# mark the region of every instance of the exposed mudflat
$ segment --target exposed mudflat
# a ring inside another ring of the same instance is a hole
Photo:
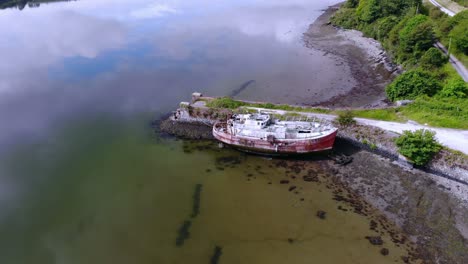
[[[459,196],[468,193],[468,186],[451,181],[417,170],[404,167],[389,160],[368,152],[354,150],[354,162],[346,166],[338,166],[331,163],[325,163],[328,169],[334,170],[336,178],[384,213],[390,219],[397,223],[412,240],[417,243],[423,258],[427,263],[468,263],[468,203]],[[453,195],[454,191],[459,195]]]
[[[330,25],[329,20],[336,10],[336,6],[330,8],[314,22],[304,34],[303,39],[306,46],[312,49],[323,51],[325,56],[334,56],[350,66],[352,77],[358,82],[351,90],[335,96],[329,100],[320,104],[321,106],[336,107],[369,107],[384,106],[388,104],[385,94],[384,88],[394,78],[394,73],[398,70],[396,66],[392,65],[378,42],[369,38],[363,37],[361,32],[353,30],[342,30]]]

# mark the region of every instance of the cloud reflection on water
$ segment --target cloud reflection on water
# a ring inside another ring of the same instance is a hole
[[[222,2],[211,0],[187,1],[178,0],[164,1],[137,0],[132,2],[121,0],[89,0],[44,5],[37,9],[13,10],[3,10],[0,17],[0,31],[3,36],[0,41],[0,83],[0,120],[12,120],[7,124],[0,125],[0,144],[12,135],[37,135],[55,121],[68,118],[72,114],[99,112],[116,112],[155,111],[168,108],[187,96],[191,91],[198,90],[224,96],[246,80],[255,79],[261,92],[271,86],[271,95],[263,94],[265,100],[285,97],[289,92],[277,93],[284,87],[293,87],[304,90],[310,87],[310,78],[316,69],[331,62],[316,61],[302,45],[300,39],[302,33],[310,22],[328,5],[339,1],[328,0],[317,2],[298,0],[285,2],[277,0],[235,1]],[[321,80],[315,80],[319,89],[328,89],[320,86]],[[292,102],[304,98],[299,97],[286,99]]]

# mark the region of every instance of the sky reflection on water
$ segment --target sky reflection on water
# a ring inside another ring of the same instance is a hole
[[[239,176],[246,173],[244,163],[236,169],[218,170],[215,166],[218,155],[241,155],[233,151],[201,151],[191,155],[181,150],[187,142],[155,143],[144,125],[150,122],[137,114],[149,112],[154,115],[169,112],[181,100],[186,100],[194,90],[213,95],[228,95],[250,79],[256,81],[239,95],[244,98],[294,103],[314,102],[317,93],[325,99],[330,89],[348,82],[338,80],[336,72],[346,70],[320,51],[303,48],[301,35],[324,8],[339,1],[281,0],[231,1],[200,0],[196,1],[177,0],[163,1],[141,0],[84,0],[41,5],[40,8],[0,10],[0,121],[0,213],[1,263],[177,263],[172,259],[194,260],[194,252],[199,259],[207,259],[212,252],[211,239],[236,241],[243,237],[259,241],[277,232],[281,240],[275,249],[267,244],[244,249],[242,244],[223,259],[234,261],[245,252],[254,258],[267,256],[262,263],[285,262],[280,257],[294,256],[304,262],[306,255],[347,259],[355,253],[367,252],[368,263],[374,263],[381,257],[377,251],[365,251],[369,243],[363,240],[359,244],[349,230],[368,230],[368,223],[357,216],[331,217],[324,236],[322,225],[311,224],[306,216],[322,223],[311,212],[336,206],[326,192],[308,191],[311,203],[299,210],[291,204],[291,193],[281,189],[278,183],[283,176],[269,159],[246,156],[252,168],[261,164],[265,172],[254,185]],[[204,182],[204,212],[193,230],[193,245],[181,251],[173,246],[175,233],[190,204],[194,183]],[[299,229],[306,222],[311,237],[325,237],[305,247],[292,247],[287,241],[291,230]],[[349,248],[342,254],[322,254],[331,248]],[[272,190],[265,188],[272,179],[277,183]]]
[[[313,70],[324,65],[333,65],[332,61],[318,61],[313,58],[322,55],[302,47],[301,36],[311,22],[320,14],[320,10],[339,1],[334,0],[314,1],[297,0],[293,1],[225,1],[203,0],[195,1],[107,0],[85,1],[42,4],[40,8],[8,9],[0,11],[0,120],[9,120],[9,124],[1,124],[0,145],[13,135],[37,135],[53,122],[84,112],[102,111],[115,113],[142,111],[165,112],[194,91],[200,91],[215,95],[226,95],[248,80],[256,80],[252,90],[243,96],[254,99],[298,103],[305,99],[303,94],[292,95],[292,91],[305,91],[311,88],[326,90],[322,83],[333,83],[334,76],[323,76]]]

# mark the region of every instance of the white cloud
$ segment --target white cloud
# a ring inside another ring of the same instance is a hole
[[[160,17],[169,14],[173,14],[178,12],[177,10],[165,4],[160,4],[154,3],[152,4],[147,6],[143,8],[132,11],[130,14],[132,17],[137,18],[144,19],[149,18]]]

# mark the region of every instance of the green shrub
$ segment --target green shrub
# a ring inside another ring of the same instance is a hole
[[[342,8],[338,11],[337,11],[331,19],[331,22],[335,25],[348,29],[354,28],[358,26],[358,21],[355,15],[355,9],[351,8]]]
[[[379,1],[377,0],[360,0],[356,10],[356,14],[360,21],[370,23],[376,20],[381,14],[380,10]]]
[[[436,48],[432,47],[424,53],[420,60],[420,64],[425,68],[430,69],[434,67],[440,67],[445,64],[448,60],[447,56],[440,51]]]
[[[356,8],[358,6],[359,2],[359,0],[347,0],[344,6],[344,7],[351,8]]]
[[[468,84],[460,77],[456,77],[458,78],[450,79],[444,86],[441,92],[441,95],[445,97],[465,98],[468,97]]]
[[[416,15],[408,20],[402,29],[398,33],[398,39],[397,43],[393,43],[397,50],[396,56],[399,63],[404,63],[409,60],[414,60],[410,64],[415,64],[414,61],[422,56],[426,50],[430,49],[435,41],[434,37],[434,33],[433,26],[431,22],[427,16],[423,15]],[[397,33],[391,32],[395,35]]]
[[[220,97],[222,98],[217,98],[207,103],[207,106],[213,108],[221,108],[236,109],[242,106],[246,104],[243,102],[238,101],[231,99],[233,98],[225,97]]]
[[[441,150],[441,145],[436,141],[435,137],[435,133],[429,130],[421,129],[414,132],[408,131],[404,131],[400,137],[396,139],[396,144],[401,154],[410,160],[416,165],[422,166],[428,163],[432,159],[435,154]]]
[[[339,125],[344,126],[348,126],[353,125],[357,122],[354,119],[353,113],[350,111],[343,111],[338,114],[337,121]]]
[[[398,23],[399,19],[395,16],[389,16],[379,19],[377,22],[377,29],[376,36],[378,40],[383,39],[387,37],[390,32]]]
[[[468,55],[468,19],[462,23],[461,23],[454,27],[450,33],[450,37],[452,37],[453,41],[454,46],[455,45],[456,49],[465,54]]]
[[[441,88],[441,86],[437,79],[430,73],[426,71],[418,69],[414,69],[406,72],[397,77],[391,84],[387,86],[386,91],[387,95],[391,101],[395,101],[401,99],[414,99],[421,95],[425,95],[432,96],[438,92]]]

